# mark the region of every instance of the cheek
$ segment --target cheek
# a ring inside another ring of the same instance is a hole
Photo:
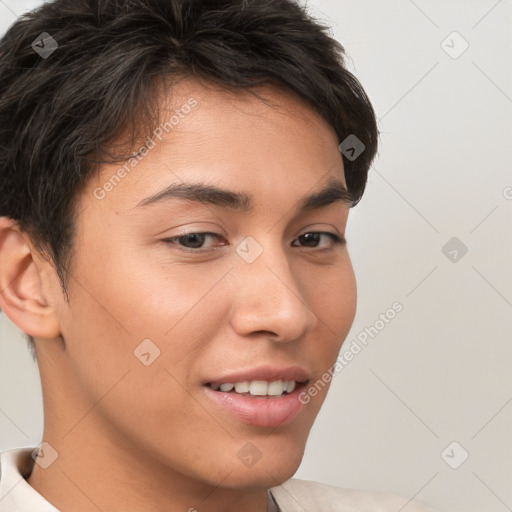
[[[356,280],[348,255],[343,260],[343,264],[321,272],[316,272],[315,279],[307,280],[311,307],[318,319],[316,334],[311,334],[304,346],[306,357],[312,369],[312,377],[308,386],[306,399],[312,419],[316,416],[326,396],[332,381],[336,374],[336,362],[342,345],[350,331],[355,316],[357,295]]]
[[[330,333],[328,345],[334,350],[338,350],[350,330],[355,316],[356,308],[357,290],[354,272],[348,255],[345,251],[337,264],[316,269],[314,273],[304,274],[308,277],[303,280],[310,306],[318,319],[319,329],[325,329]]]
[[[73,280],[71,310],[63,328],[64,337],[69,341],[69,354],[77,373],[97,396],[130,369],[146,369],[146,375],[151,381],[152,377],[142,362],[154,361],[150,368],[171,369],[180,381],[185,381],[201,347],[217,332],[225,301],[224,276],[227,270],[220,265],[196,266],[158,261],[147,261],[147,255],[134,249],[120,251],[112,239],[110,244],[101,247],[101,257],[77,259],[75,274],[79,279]],[[92,247],[91,254],[99,254],[100,247]],[[150,381],[148,386],[156,389]]]
[[[191,438],[205,436],[205,426],[218,437],[222,432],[213,431],[212,420],[189,392],[194,393],[197,386],[197,376],[194,371],[201,348],[214,337],[219,327],[219,319],[225,293],[221,277],[226,273],[222,269],[193,275],[180,265],[167,273],[136,259],[133,255],[118,259],[118,265],[108,265],[111,255],[105,254],[102,259],[93,263],[81,261],[75,274],[81,276],[79,284],[75,283],[72,292],[72,309],[63,332],[69,344],[67,350],[71,372],[84,402],[84,412],[94,403],[93,412],[87,416],[86,425],[98,422],[98,427],[108,425],[108,430],[124,436],[135,445],[146,445],[158,451],[157,441],[166,438],[169,443],[167,453],[177,453],[184,460],[192,456],[188,451],[185,455],[177,445],[177,436],[169,436],[169,432],[184,433]],[[142,418],[146,428],[141,429]]]

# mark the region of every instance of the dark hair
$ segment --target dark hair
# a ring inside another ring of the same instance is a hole
[[[137,125],[147,127],[156,126],[158,112],[156,81],[168,88],[175,77],[188,76],[218,84],[228,90],[252,88],[265,83],[277,83],[295,92],[333,127],[340,141],[354,134],[366,147],[356,159],[343,156],[347,186],[355,206],[363,194],[370,166],[376,154],[378,133],[374,110],[360,83],[345,67],[344,47],[329,35],[328,28],[310,16],[305,8],[289,0],[54,0],[23,16],[11,26],[0,42],[0,215],[17,221],[21,229],[28,233],[37,248],[53,262],[66,298],[76,221],[75,203],[86,178],[99,169],[99,164],[109,160],[111,145],[126,127]],[[59,45],[50,56],[37,51],[38,47],[50,50]],[[133,132],[129,144],[136,140]],[[33,351],[33,338],[28,337]]]

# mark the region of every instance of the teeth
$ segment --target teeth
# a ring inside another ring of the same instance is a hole
[[[243,381],[245,382],[240,382],[235,384],[235,391],[238,393],[245,393],[249,392],[250,388],[250,382],[248,381]]]
[[[246,394],[248,393],[254,396],[279,396],[286,392],[286,393],[290,393],[296,388],[296,383],[294,380],[288,381],[274,381],[270,382],[259,380],[255,380],[253,381],[245,381],[234,383],[227,383],[211,385],[212,389],[224,392],[234,392],[242,394]]]
[[[280,395],[285,391],[287,386],[286,382],[285,381],[284,386],[282,381],[275,381],[268,384],[268,394],[273,396],[276,395]]]
[[[291,393],[295,388],[296,382],[292,380],[293,381],[288,381],[286,384],[286,389],[287,393]]]
[[[265,381],[261,381],[255,380],[250,383],[250,387],[249,392],[251,395],[260,396],[267,395],[268,393],[268,383]]]

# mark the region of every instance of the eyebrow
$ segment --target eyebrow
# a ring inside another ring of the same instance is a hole
[[[211,204],[237,212],[251,212],[253,208],[252,197],[246,193],[229,190],[202,183],[178,183],[170,185],[161,191],[139,202],[136,207],[145,206],[174,199],[183,199],[195,202]],[[331,178],[326,187],[309,195],[303,196],[300,200],[297,208],[298,212],[308,212],[340,201],[349,207],[354,205],[352,196],[343,183],[337,179]]]

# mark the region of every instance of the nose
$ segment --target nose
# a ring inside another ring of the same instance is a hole
[[[319,320],[309,304],[300,283],[300,279],[290,266],[290,262],[280,246],[272,251],[266,248],[258,258],[251,263],[241,260],[235,271],[235,276],[236,287],[233,291],[233,303],[231,309],[231,325],[240,336],[253,336],[257,334],[271,335],[271,339],[276,342],[286,342],[295,340],[300,338],[313,329]]]

